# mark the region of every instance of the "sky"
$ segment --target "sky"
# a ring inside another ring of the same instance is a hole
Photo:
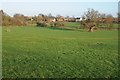
[[[5,0],[3,1],[2,2],[0,6],[0,9],[3,9],[8,15],[12,16],[16,13],[20,13],[25,15],[26,16],[32,16],[40,14],[38,13],[46,14],[46,15],[50,13],[54,16],[59,14],[63,16],[73,16],[77,17],[81,16],[86,12],[88,8],[93,8],[94,10],[98,10],[100,13],[111,14],[116,17],[117,16],[118,8],[118,0],[110,0],[112,1],[110,2],[107,0],[105,0],[101,1],[103,0],[98,1],[100,0],[93,1],[95,0],[90,1],[84,0],[85,1],[75,0],[69,0],[69,3],[68,0],[64,1],[66,0],[58,0],[60,1],[56,0],[57,1],[53,0],[43,0],[45,1],[41,0],[29,0],[29,3],[28,0],[16,0],[18,1],[13,0],[9,1],[11,0]]]
[[[118,2],[120,0],[0,0],[3,2]]]

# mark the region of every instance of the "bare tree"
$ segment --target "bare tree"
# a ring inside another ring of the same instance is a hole
[[[84,13],[84,17],[86,18],[86,23],[84,23],[84,26],[89,27],[88,33],[89,32],[93,32],[93,29],[97,27],[98,27],[99,23],[99,21],[101,14],[97,11],[93,9],[88,9],[88,11]]]
[[[44,14],[40,13],[41,14],[37,14],[39,15],[37,16],[44,17]]]
[[[52,14],[50,13],[49,12],[48,17],[52,17]]]
[[[55,16],[58,18],[62,16],[59,14]]]

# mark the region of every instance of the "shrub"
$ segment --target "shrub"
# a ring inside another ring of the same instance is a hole
[[[50,27],[54,27],[54,23],[50,23]]]
[[[51,28],[52,27],[55,27],[64,26],[64,24],[60,22],[56,22],[54,23],[50,23]]]
[[[47,27],[47,23],[43,22],[37,22],[37,26],[40,27]]]

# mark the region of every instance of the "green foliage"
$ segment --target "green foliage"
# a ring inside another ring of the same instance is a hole
[[[4,78],[56,78],[113,78],[118,77],[118,31],[104,31],[106,30],[101,31],[97,31],[94,33],[90,33],[86,32],[86,30],[73,31],[69,30],[55,30],[47,28],[37,27],[33,27],[27,26],[29,27],[10,27],[11,31],[11,32],[8,33],[4,31],[7,27],[3,27],[3,37],[2,58],[2,74]],[[104,44],[89,45],[87,44],[99,43],[97,42],[102,43]]]

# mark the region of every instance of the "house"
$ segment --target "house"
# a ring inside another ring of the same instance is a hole
[[[60,16],[57,20],[57,21],[62,22],[64,21],[64,17]]]
[[[49,21],[52,22],[56,22],[56,19],[54,18],[50,18]]]
[[[78,17],[80,18],[76,18],[76,22],[79,22],[83,20],[87,20],[83,17]]]
[[[50,18],[47,18],[47,22],[56,22],[56,18],[52,17],[48,17]]]
[[[83,18],[76,18],[76,22],[79,22],[83,20]]]
[[[26,17],[25,16],[26,20],[31,21],[33,21],[33,17]]]
[[[39,13],[38,18],[43,18],[44,16],[44,14],[40,14]]]
[[[68,22],[70,20],[68,18],[64,18],[64,21]]]

